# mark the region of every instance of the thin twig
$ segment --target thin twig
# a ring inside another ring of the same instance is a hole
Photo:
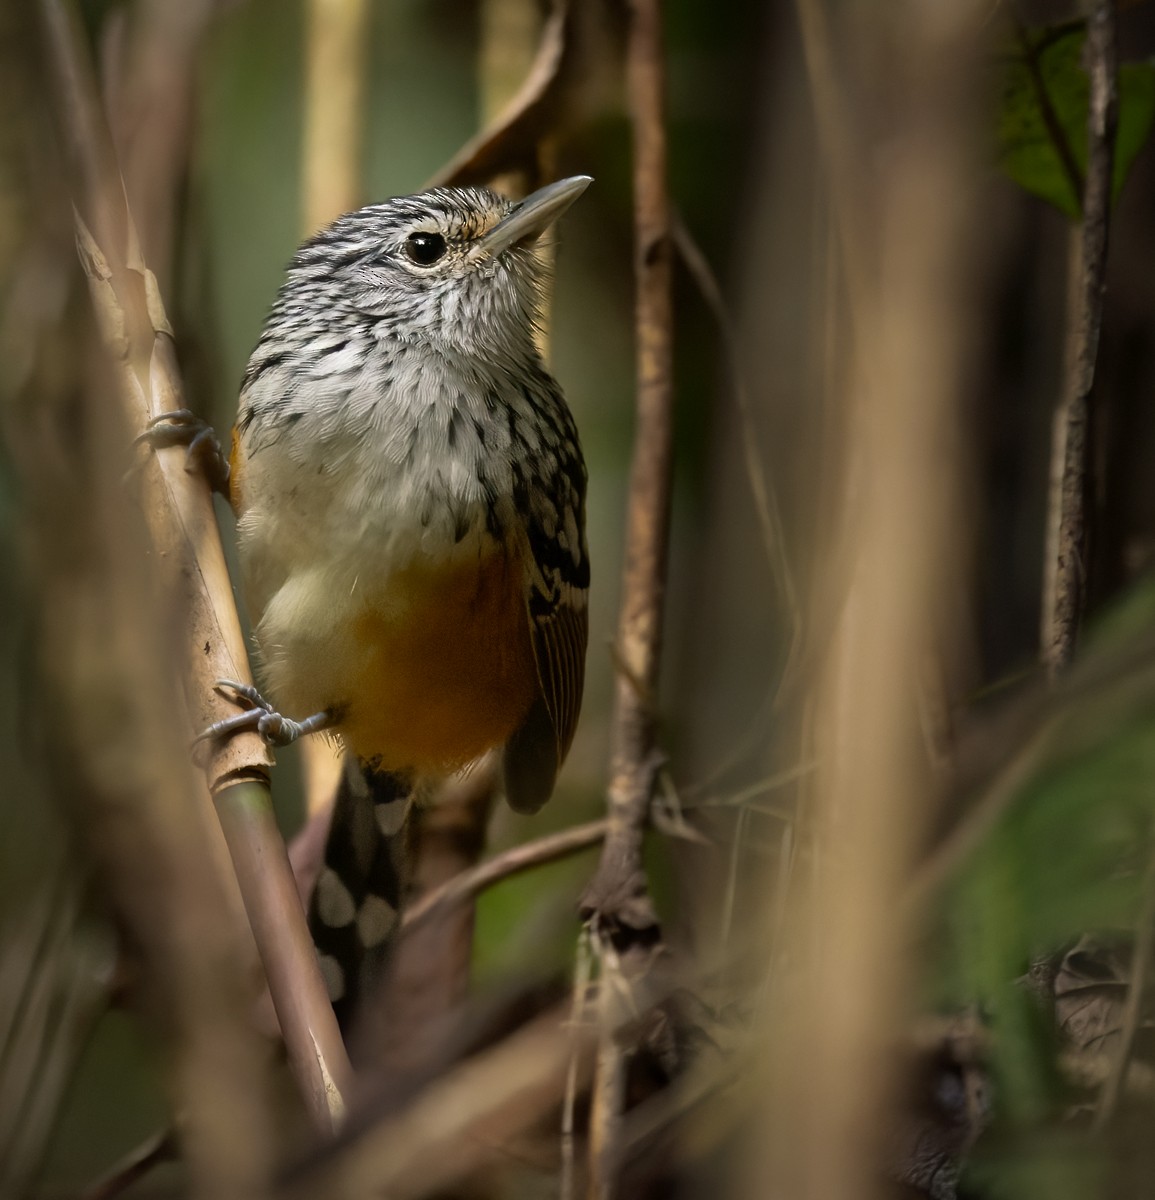
[[[575,1034],[573,1048],[567,1073],[561,1124],[561,1163],[559,1187],[559,1200],[575,1200],[575,1133],[579,1067],[583,1048],[577,1036],[586,1026],[585,1014],[589,1003],[593,952],[588,930],[583,930],[578,947],[571,1002],[571,1024]]]
[[[300,1168],[286,1183],[284,1197],[389,1195],[390,1200],[405,1200],[448,1192],[459,1181],[503,1154],[502,1144],[540,1125],[543,1117],[561,1105],[576,1038],[580,1052],[592,1037],[583,1030],[568,1027],[566,1010],[559,1006],[520,1028],[497,1045],[469,1057],[448,1074],[430,1083],[404,1110],[373,1122],[366,1122]],[[588,1053],[579,1053],[579,1087],[588,1079]]]
[[[604,818],[516,846],[458,875],[426,894],[405,910],[402,920],[403,929],[407,934],[435,915],[478,896],[497,882],[535,867],[567,857],[595,845],[605,837],[609,826],[609,818]]]
[[[1055,726],[1048,721],[1031,737],[990,783],[971,807],[966,816],[918,867],[903,898],[910,916],[926,911],[936,892],[973,850],[977,848],[1043,763],[1054,742]]]
[[[82,1194],[80,1200],[114,1200],[153,1170],[157,1166],[176,1159],[176,1140],[172,1130],[164,1130],[153,1135],[133,1150],[103,1178]]]
[[[1088,166],[1083,195],[1083,218],[1072,300],[1073,310],[1068,323],[1068,360],[1063,402],[1056,413],[1052,445],[1042,621],[1042,658],[1051,679],[1072,660],[1086,596],[1088,533],[1087,509],[1092,455],[1090,415],[1103,314],[1118,98],[1115,13],[1113,0],[1091,0],[1086,45],[1090,86],[1088,117]]]
[[[741,443],[744,467],[751,492],[767,558],[789,617],[792,633],[791,659],[801,636],[801,617],[796,588],[786,552],[784,529],[776,493],[769,481],[757,451],[758,443],[751,399],[745,380],[733,326],[718,280],[708,260],[679,214],[674,213],[672,232],[677,251],[715,320],[722,343],[734,401],[742,431]]]
[[[111,355],[121,372],[121,390],[132,432],[142,432],[151,416],[185,407],[173,340],[156,281],[143,261],[73,14],[61,0],[41,0],[53,82],[76,185],[78,236],[95,308]],[[274,818],[268,786],[269,751],[257,734],[244,734],[213,746],[205,770],[294,1070],[317,1126],[329,1130],[343,1109],[342,1095],[351,1073],[306,926],[285,848]],[[141,472],[143,503],[164,584],[184,602],[187,702],[195,729],[229,713],[213,690],[214,678],[251,679],[209,489],[202,477],[187,470],[183,449],[173,448],[150,455]]]

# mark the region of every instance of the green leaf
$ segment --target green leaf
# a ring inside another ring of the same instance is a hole
[[[1155,62],[1126,63],[1119,68],[1119,119],[1116,140],[1113,182],[1113,200],[1117,198],[1135,160],[1148,138],[1155,120]]]
[[[1071,165],[1081,180],[1086,169],[1089,80],[1081,65],[1085,33],[1081,25],[1027,33],[1028,49],[1019,48],[1007,61],[998,122],[998,156],[1001,169],[1024,189],[1056,206],[1075,221],[1081,217],[1081,195],[1071,179]],[[1149,136],[1155,116],[1155,63],[1126,63],[1119,69],[1119,109],[1113,178],[1113,200],[1118,195],[1134,161]],[[1060,139],[1067,153],[1056,143]]]

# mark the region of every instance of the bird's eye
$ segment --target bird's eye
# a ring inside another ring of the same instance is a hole
[[[443,257],[447,249],[445,238],[440,233],[424,231],[411,233],[406,240],[405,251],[410,260],[419,266],[431,266]]]

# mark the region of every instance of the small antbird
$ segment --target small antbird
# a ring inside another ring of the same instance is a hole
[[[269,703],[251,689],[233,688],[251,708],[207,731],[214,736],[254,725],[278,745],[322,728],[337,734],[358,765],[346,773],[310,918],[332,994],[348,1012],[361,983],[344,969],[386,941],[399,901],[394,844],[413,791],[502,745],[507,799],[517,811],[535,812],[549,797],[573,736],[583,689],[589,571],[584,525],[585,467],[573,418],[535,343],[545,269],[538,240],[591,182],[582,175],[551,184],[516,204],[484,188],[438,189],[373,205],[344,216],[300,247],[245,372],[230,458],[229,497],[237,514],[239,553]]]

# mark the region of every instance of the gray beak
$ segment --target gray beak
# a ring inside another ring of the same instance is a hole
[[[578,175],[555,182],[536,191],[517,204],[507,216],[481,238],[476,247],[477,254],[498,255],[513,244],[530,244],[549,228],[585,190],[592,181],[590,176]]]

